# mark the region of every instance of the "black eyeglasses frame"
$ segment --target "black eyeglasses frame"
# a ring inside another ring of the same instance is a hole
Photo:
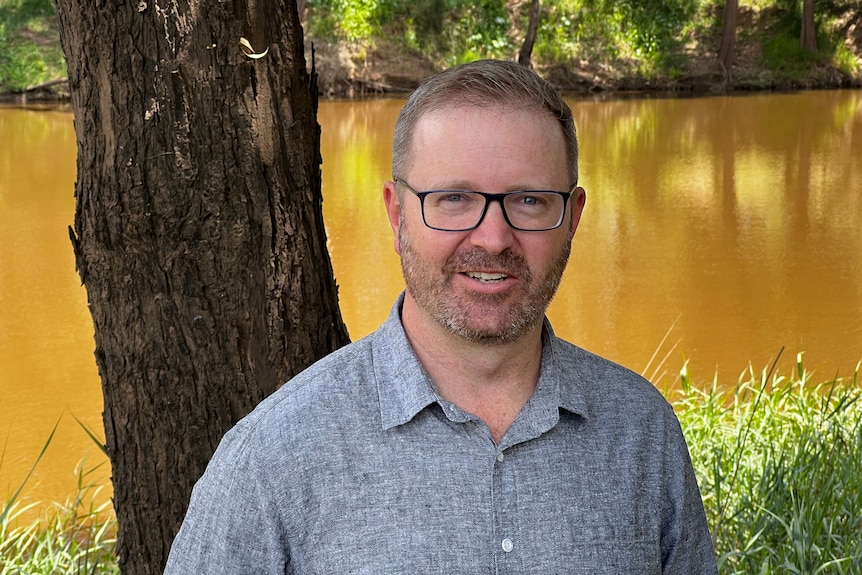
[[[393,182],[402,185],[419,198],[423,222],[429,229],[447,232],[461,232],[474,230],[480,226],[484,219],[491,203],[495,201],[499,203],[505,220],[510,227],[518,231],[535,232],[551,231],[560,227],[565,219],[566,208],[568,201],[577,187],[577,182],[572,185],[570,190],[566,192],[551,190],[514,190],[510,192],[498,193],[488,193],[471,190],[437,189],[422,191],[418,191],[402,178],[396,177]],[[460,229],[454,229],[442,228],[429,225],[425,216],[425,198],[432,193],[448,192],[448,191],[460,193],[468,192],[482,196],[485,200],[483,211],[477,223],[471,227]],[[533,229],[520,228],[511,222],[506,211],[504,201],[505,197],[514,193],[524,193],[524,192],[557,194],[563,198],[563,208],[558,222],[552,227]]]

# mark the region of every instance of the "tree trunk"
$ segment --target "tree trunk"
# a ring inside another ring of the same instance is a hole
[[[814,0],[803,0],[802,28],[800,41],[803,48],[813,52],[817,52],[817,45],[814,15]]]
[[[340,316],[322,217],[316,75],[307,73],[295,0],[229,0],[205,3],[200,0],[137,0],[127,4],[98,0],[69,0],[58,3],[62,42],[67,59],[78,146],[75,227],[70,230],[79,274],[86,288],[95,330],[96,358],[104,392],[106,444],[112,465],[115,509],[119,523],[117,551],[123,574],[161,574],[174,536],[185,513],[190,493],[224,432],[290,376],[349,340]],[[252,59],[247,52],[267,53]],[[253,48],[241,47],[241,37]]]
[[[540,0],[531,0],[529,14],[529,20],[528,27],[524,42],[519,52],[518,59],[519,64],[527,67],[531,67],[531,55],[536,40],[540,15]]]
[[[724,14],[724,20],[722,40],[718,56],[718,60],[722,70],[725,82],[730,81],[732,76],[732,69],[734,58],[734,51],[736,34],[738,7],[738,0],[726,0]]]

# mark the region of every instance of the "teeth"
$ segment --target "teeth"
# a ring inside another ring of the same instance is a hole
[[[494,282],[501,281],[509,276],[501,273],[470,272],[467,272],[467,275],[475,279],[485,282]]]

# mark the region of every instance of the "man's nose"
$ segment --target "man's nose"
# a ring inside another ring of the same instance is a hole
[[[487,206],[485,215],[479,225],[470,234],[470,241],[474,246],[483,248],[488,254],[497,255],[511,247],[514,240],[513,229],[507,222],[500,200],[493,200]]]

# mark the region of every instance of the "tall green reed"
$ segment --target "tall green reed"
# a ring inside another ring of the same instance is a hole
[[[39,463],[42,459],[51,443],[59,425],[59,420],[57,421],[48,437],[41,450],[25,477],[14,492],[0,510],[0,526],[5,525],[9,517],[12,513],[23,490]],[[7,444],[4,444],[4,448],[0,455],[0,468],[2,468],[2,464],[5,458]]]
[[[101,487],[89,479],[103,464],[97,465],[87,471],[83,461],[76,470],[77,482],[76,496],[63,504],[55,504],[54,509],[33,522],[24,523],[22,516],[36,507],[36,503],[24,504],[21,498],[24,489],[51,442],[57,429],[56,424],[23,481],[0,508],[0,575],[95,575],[119,573],[114,554],[116,523],[110,502],[96,504]],[[93,440],[99,443],[91,431],[83,427]],[[0,458],[1,465],[5,449]]]
[[[859,384],[859,365],[852,377],[813,385],[800,353],[797,359],[795,372],[787,376],[773,372],[775,365],[759,374],[750,369],[733,388],[721,388],[715,379],[705,390],[695,387],[685,365],[680,376],[681,385],[673,401],[688,441],[705,504],[722,574],[862,574],[862,391]]]

